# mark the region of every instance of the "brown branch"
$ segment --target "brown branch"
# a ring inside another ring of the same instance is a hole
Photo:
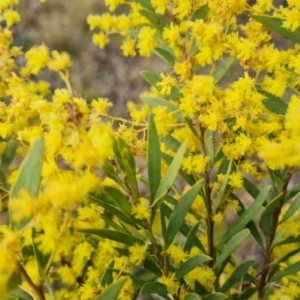
[[[38,300],[45,300],[45,296],[43,292],[42,287],[38,287],[38,286],[34,284],[32,280],[25,269],[18,260],[17,264],[17,268],[25,282],[29,285],[33,292],[33,293]]]
[[[264,255],[264,259],[262,273],[259,284],[258,289],[258,299],[263,300],[264,298],[264,294],[266,285],[267,277],[269,272],[270,262],[272,250],[272,244],[275,237],[276,231],[278,224],[279,218],[284,201],[285,196],[287,192],[287,187],[290,180],[293,174],[292,172],[288,171],[284,179],[283,185],[281,189],[282,194],[283,194],[280,202],[273,215],[272,222],[272,224],[269,237],[267,237],[266,244],[266,249]]]
[[[209,261],[209,266],[212,267],[214,263],[214,225],[212,217],[212,207],[211,190],[210,183],[208,165],[205,169],[204,176],[204,187],[206,196],[207,204],[207,228],[208,250],[208,255],[213,259]],[[204,156],[208,156],[207,151],[205,144],[204,137],[204,130],[201,125],[199,121],[198,124],[200,139],[200,145],[201,151]]]

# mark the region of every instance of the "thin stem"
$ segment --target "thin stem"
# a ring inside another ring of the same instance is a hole
[[[59,72],[60,77],[61,77],[65,84],[67,89],[70,96],[72,96],[73,93],[69,78],[69,74],[67,71],[65,75],[63,72]]]
[[[37,300],[45,300],[45,296],[43,292],[42,287],[39,287],[34,284],[24,267],[23,267],[19,261],[17,263],[18,272],[19,271],[21,275],[25,282],[29,285],[33,292]]]
[[[207,204],[207,228],[208,250],[208,255],[213,259],[209,261],[209,266],[212,267],[214,263],[214,225],[212,217],[212,207],[211,190],[210,183],[208,165],[205,169],[204,176],[204,187],[206,196]],[[198,124],[200,141],[200,145],[201,151],[204,156],[207,156],[207,151],[204,140],[204,130],[201,125],[199,121]]]
[[[284,179],[282,188],[281,189],[282,194],[283,194],[280,202],[273,215],[272,222],[272,224],[270,232],[269,237],[267,237],[266,245],[266,249],[264,255],[264,259],[262,273],[258,288],[258,299],[263,300],[264,299],[264,295],[266,284],[267,277],[269,272],[271,255],[272,251],[272,244],[275,237],[276,231],[278,224],[280,214],[284,201],[285,196],[287,192],[287,187],[290,180],[293,174],[292,172],[288,171]]]

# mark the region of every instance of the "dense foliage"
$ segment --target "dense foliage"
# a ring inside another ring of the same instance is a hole
[[[131,119],[124,119],[108,114],[112,103],[101,97],[90,102],[80,97],[70,80],[71,56],[48,48],[45,44],[34,46],[25,52],[14,43],[14,24],[19,22],[18,0],[0,0],[1,23],[0,38],[1,67],[0,78],[0,155],[1,208],[0,245],[0,298],[30,300],[103,299],[134,299],[139,295],[159,295],[162,299],[209,300],[234,299],[298,299],[300,295],[299,277],[300,227],[300,184],[296,183],[300,164],[300,0],[288,0],[286,6],[275,6],[272,0],[258,0],[253,5],[243,0],[104,0],[109,11],[101,15],[89,15],[86,19],[91,30],[96,30],[92,41],[102,49],[109,43],[111,34],[122,35],[121,48],[125,56],[157,56],[170,66],[170,72],[157,74],[147,71],[141,72],[141,76],[150,84],[151,90],[141,95],[141,104],[128,103]],[[50,83],[39,79],[40,70],[56,72],[66,87],[53,90]],[[239,63],[244,70],[242,77],[231,73],[230,83],[224,81],[232,65]],[[282,39],[290,39],[289,47],[282,47]]]

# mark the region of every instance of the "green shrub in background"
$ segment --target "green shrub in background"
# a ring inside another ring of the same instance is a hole
[[[122,6],[116,15],[109,13],[88,16],[89,29],[98,31],[93,35],[94,43],[104,48],[112,34],[118,33],[124,38],[121,48],[125,56],[157,56],[170,65],[170,72],[157,74],[143,70],[140,75],[151,85],[151,91],[140,96],[144,104],[128,103],[131,119],[123,119],[109,115],[108,110],[112,105],[106,98],[98,98],[89,103],[72,90],[69,71],[71,61],[68,53],[50,52],[46,45],[34,46],[25,53],[13,42],[13,25],[21,19],[14,6],[19,0],[1,0],[0,5],[1,17],[0,148],[2,157],[0,167],[1,194],[0,299],[99,299],[135,299],[140,295],[152,294],[153,298],[194,300],[249,299],[298,299],[300,292],[299,282],[300,186],[297,182],[300,142],[300,80],[300,1],[289,0],[286,6],[276,7],[270,0],[259,0],[253,5],[241,0],[106,0],[110,13]],[[39,79],[39,71],[46,68],[57,73],[65,84],[65,88],[52,91],[51,84]],[[223,80],[232,65],[237,60],[243,68],[244,74],[225,85]],[[280,51],[280,37],[294,42],[290,48]]]

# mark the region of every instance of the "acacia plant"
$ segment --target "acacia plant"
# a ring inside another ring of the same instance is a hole
[[[69,299],[126,300],[149,294],[155,299],[215,300],[228,299],[299,299],[300,185],[297,181],[300,163],[300,0],[287,0],[286,6],[275,6],[272,0],[258,0],[253,5],[243,0],[104,0],[110,12],[88,16],[87,20],[91,30],[96,30],[92,41],[103,49],[113,34],[119,33],[123,40],[121,48],[125,56],[158,56],[169,67],[169,71],[158,74],[143,70],[140,75],[151,85],[151,90],[141,96],[142,104],[129,103],[130,119],[111,116],[108,112],[113,103],[102,97],[89,101],[80,97],[70,78],[71,61],[68,54],[48,49],[45,44],[33,46],[27,52],[14,43],[14,24],[20,21],[16,0],[0,0],[1,21],[0,42],[1,63],[0,82],[0,154],[1,207],[0,246],[0,299],[65,300]],[[40,72],[56,72],[66,87],[53,90],[51,83],[41,80]],[[231,65],[241,66],[244,71],[240,77]]]

